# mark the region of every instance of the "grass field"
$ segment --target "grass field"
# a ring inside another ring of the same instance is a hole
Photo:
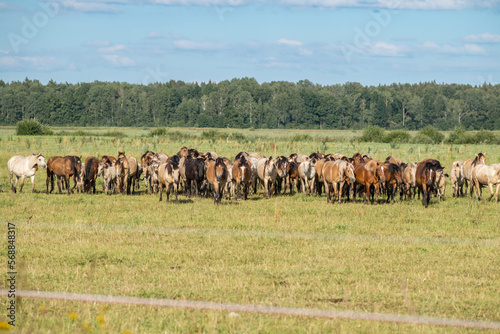
[[[17,137],[12,128],[1,128],[0,133],[0,205],[1,237],[0,260],[7,264],[7,222],[16,223],[17,289],[247,304],[414,315],[500,322],[500,233],[499,204],[467,198],[451,198],[451,185],[447,185],[447,200],[438,204],[434,197],[428,210],[418,201],[367,206],[360,203],[326,204],[326,198],[299,194],[265,200],[260,193],[243,202],[224,200],[218,208],[208,199],[180,197],[180,204],[159,202],[157,195],[145,195],[143,185],[135,196],[75,194],[71,195],[45,194],[45,172],[39,171],[35,180],[37,193],[31,194],[29,179],[22,194],[11,194],[6,162],[13,155],[40,152],[48,159],[51,155],[116,155],[118,149],[138,158],[148,149],[174,155],[183,145],[204,151],[213,150],[231,158],[241,150],[260,152],[269,156],[318,151],[350,155],[358,151],[382,160],[390,154],[409,162],[436,157],[449,171],[452,161],[465,159],[485,151],[488,163],[500,162],[500,146],[400,145],[359,143],[354,139],[360,134],[349,131],[292,131],[237,130],[247,138],[242,142],[228,138],[202,139],[200,129],[173,130],[189,134],[188,139],[147,137],[148,129],[120,129],[127,137],[73,136],[70,129],[54,129],[67,132],[65,136]],[[121,333],[220,332],[240,333],[355,332],[476,332],[471,329],[385,322],[242,313],[233,317],[228,312],[24,298],[18,301],[16,331],[20,333]],[[110,129],[84,129],[95,134],[104,133]],[[296,136],[306,134],[311,137],[304,141],[295,141]],[[2,296],[1,308],[5,310],[8,300]],[[7,320],[5,312],[0,312],[0,322]],[[220,133],[237,132],[221,128]],[[0,288],[8,287],[3,279]]]

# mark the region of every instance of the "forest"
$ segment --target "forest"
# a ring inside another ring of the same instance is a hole
[[[304,79],[296,83],[281,81],[259,83],[253,78],[244,77],[215,83],[190,83],[175,81],[145,85],[120,82],[60,83],[50,81],[45,85],[36,80],[5,82],[0,79],[0,125],[14,125],[21,120],[34,119],[49,126],[191,127],[295,129],[362,129],[371,125],[387,129],[420,130],[430,125],[440,130],[452,130],[457,127],[469,130],[500,130],[500,85],[485,84],[478,86],[459,84],[439,84],[435,82],[366,86],[353,82],[331,85],[320,85]]]

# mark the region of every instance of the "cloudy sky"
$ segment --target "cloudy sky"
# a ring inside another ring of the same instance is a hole
[[[433,81],[440,83],[466,83],[478,85],[484,82],[500,83],[500,0],[264,0],[258,1],[236,0],[30,0],[0,0],[0,79],[7,81],[37,79],[44,83],[52,79],[58,82],[122,81],[145,84],[172,80],[195,81],[220,81],[237,77],[254,77],[260,82],[284,80],[296,82],[304,78],[325,85],[350,81],[368,85]]]

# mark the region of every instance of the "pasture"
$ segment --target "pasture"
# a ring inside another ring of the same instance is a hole
[[[446,200],[438,203],[434,197],[426,210],[418,200],[386,204],[364,205],[362,201],[327,205],[325,196],[294,194],[264,199],[261,190],[246,201],[226,200],[216,207],[211,198],[189,198],[179,194],[179,203],[158,202],[159,195],[145,195],[143,181],[138,194],[131,196],[117,195],[107,196],[102,193],[102,177],[97,182],[98,194],[45,194],[46,171],[38,170],[35,180],[37,193],[31,194],[28,179],[21,195],[11,193],[6,161],[12,156],[42,152],[46,159],[54,155],[82,155],[82,161],[88,156],[115,155],[121,150],[138,159],[147,150],[174,154],[183,146],[196,148],[201,152],[212,150],[231,159],[240,151],[255,151],[271,156],[314,152],[344,153],[349,156],[356,152],[368,153],[381,161],[390,154],[406,162],[434,158],[440,160],[448,173],[453,161],[467,159],[479,152],[486,153],[488,164],[500,162],[500,147],[485,145],[400,145],[360,143],[354,140],[359,133],[347,131],[304,131],[238,130],[246,140],[218,137],[203,139],[199,129],[178,129],[193,136],[182,139],[175,137],[146,137],[147,129],[121,129],[128,137],[74,136],[69,129],[64,136],[17,137],[11,128],[1,128],[0,133],[0,217],[2,228],[0,261],[7,262],[7,222],[16,223],[17,289],[167,299],[395,314],[500,322],[500,232],[499,203],[452,197],[451,184],[446,187]],[[237,317],[229,312],[148,306],[22,298],[18,302],[16,332],[70,333],[257,332],[346,332],[473,332],[477,329],[358,320],[238,312]],[[219,133],[233,134],[236,130],[220,129]],[[5,312],[0,312],[0,322],[6,321]],[[2,297],[2,310],[6,308],[7,298]],[[7,282],[2,280],[1,289],[7,288]]]

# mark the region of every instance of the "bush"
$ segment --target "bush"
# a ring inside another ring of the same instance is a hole
[[[167,132],[166,128],[165,127],[161,127],[150,131],[148,135],[150,137],[154,137],[165,136]]]
[[[500,142],[499,138],[492,132],[487,130],[480,130],[480,131],[476,133],[473,137],[474,140],[476,144],[499,144]]]
[[[383,136],[383,142],[386,143],[406,143],[410,142],[411,138],[411,135],[405,130],[393,130]]]
[[[102,136],[108,137],[123,138],[128,136],[124,133],[120,131],[115,130],[113,131],[109,131],[105,132]]]
[[[237,132],[233,132],[229,135],[229,139],[234,140],[238,142],[246,142],[249,140],[241,133]]]
[[[384,131],[381,127],[375,126],[370,126],[363,129],[362,137],[361,135],[360,140],[360,141],[365,142],[383,142],[384,135]]]
[[[435,143],[433,139],[430,137],[420,132],[413,137],[412,142],[412,143],[417,144],[433,144]]]
[[[53,130],[34,119],[29,119],[27,120],[23,120],[17,123],[16,134],[19,135],[51,135],[53,134]]]
[[[297,134],[293,136],[292,136],[290,140],[292,142],[300,142],[307,141],[311,141],[314,139],[308,134]]]
[[[432,143],[437,144],[441,143],[444,140],[445,136],[434,127],[430,125],[427,126],[418,132],[420,133],[418,134],[429,137],[432,141]]]
[[[447,142],[457,144],[469,144],[473,143],[474,140],[470,134],[466,132],[466,130],[462,127],[456,127],[449,135],[447,139]]]
[[[209,129],[211,130],[206,130],[201,133],[200,137],[203,139],[205,139],[213,141],[217,139],[222,138],[224,135],[219,132],[220,131],[213,129]]]

